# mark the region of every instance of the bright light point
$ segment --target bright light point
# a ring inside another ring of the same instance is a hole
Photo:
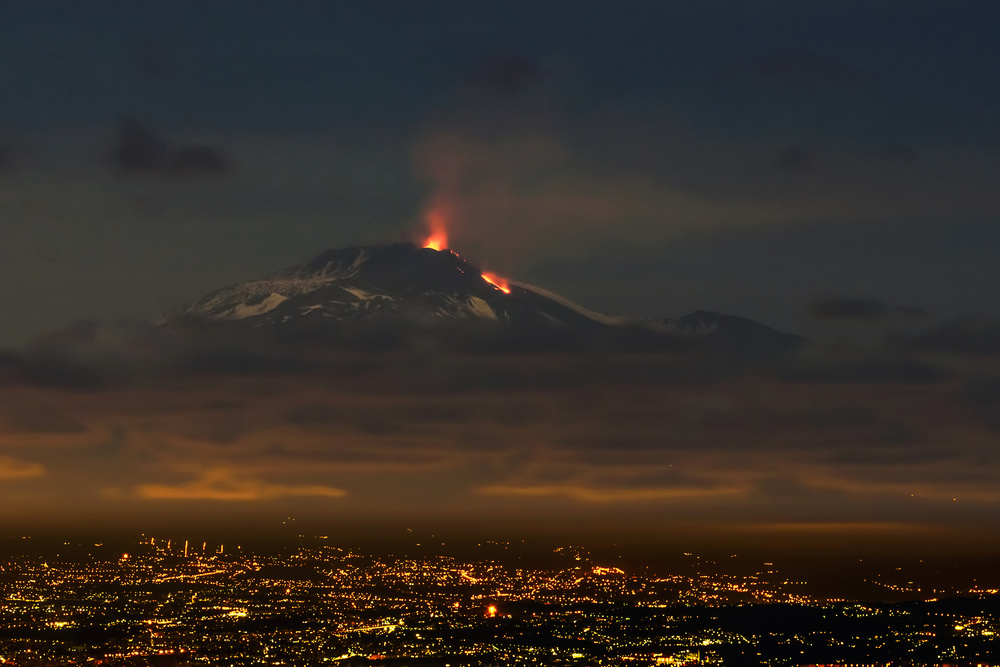
[[[496,606],[492,605],[488,606],[486,615],[491,618],[496,616],[498,611]]]
[[[505,293],[509,294],[510,290],[506,279],[501,278],[494,274],[485,272],[481,274],[483,279],[498,289]]]

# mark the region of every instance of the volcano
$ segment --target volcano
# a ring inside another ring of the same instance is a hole
[[[364,325],[395,326],[441,331],[467,330],[545,335],[557,334],[592,343],[649,347],[671,342],[700,341],[731,348],[758,351],[784,351],[797,345],[802,339],[775,330],[748,319],[700,310],[678,319],[649,319],[629,318],[597,313],[544,289],[514,281],[506,281],[482,271],[452,251],[401,243],[328,250],[304,263],[257,279],[221,288],[166,314],[159,324],[173,327],[193,322],[203,325],[237,326],[274,331],[308,331],[314,336]]]

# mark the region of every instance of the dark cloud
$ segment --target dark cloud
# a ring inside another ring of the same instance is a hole
[[[0,445],[24,471],[42,471],[22,483],[75,490],[83,507],[98,486],[106,503],[118,498],[155,505],[180,500],[206,506],[233,501],[269,502],[280,498],[345,496],[353,513],[360,507],[400,507],[416,516],[445,501],[453,511],[488,518],[528,511],[536,521],[555,511],[567,516],[597,504],[616,516],[632,507],[713,507],[768,518],[793,499],[805,517],[815,510],[833,517],[862,500],[920,493],[929,498],[955,497],[957,485],[987,502],[995,463],[983,456],[984,429],[963,403],[949,401],[952,384],[792,383],[763,374],[744,374],[710,381],[638,382],[636,368],[668,367],[671,354],[538,355],[473,355],[437,348],[374,354],[365,362],[356,354],[324,356],[316,349],[309,372],[196,373],[171,367],[101,392],[68,392],[60,386],[43,389],[0,385],[5,414],[23,420],[0,419]],[[476,391],[429,391],[423,375],[458,372],[472,378],[482,371],[486,379]],[[128,433],[127,441],[110,451],[94,448],[108,434]],[[983,469],[976,479],[961,477],[974,462]],[[492,383],[499,368],[517,381]],[[353,359],[354,370],[331,371],[345,359]],[[871,501],[873,516],[884,517],[882,501]],[[992,405],[990,387],[974,400]]]
[[[648,450],[663,450],[672,448],[677,442],[678,438],[661,434],[621,433],[608,434],[576,435],[567,437],[562,439],[562,444],[571,449],[622,452],[620,453]]]
[[[10,369],[16,366],[21,361],[22,357],[17,351],[0,347],[0,371]]]
[[[178,148],[167,156],[163,169],[167,174],[180,175],[196,174],[202,172],[216,174],[226,174],[232,170],[232,162],[218,149],[210,146],[193,145]]]
[[[186,438],[221,445],[231,445],[237,442],[241,437],[249,432],[252,426],[246,415],[240,414],[199,414],[197,418],[179,429],[179,433]]]
[[[817,300],[810,304],[807,311],[809,316],[816,319],[869,320],[881,319],[888,316],[890,312],[889,306],[884,302],[871,299],[835,297],[830,297]]]
[[[383,435],[398,434],[404,431],[406,426],[405,422],[395,411],[382,408],[364,408],[356,411],[352,416],[352,422],[360,432],[371,435]]]
[[[1000,354],[1000,321],[983,315],[968,315],[944,323],[927,331],[915,335],[898,337],[893,341],[902,348],[940,352],[971,356],[990,356]]]
[[[102,391],[118,385],[120,380],[113,371],[100,364],[85,363],[56,355],[39,355],[20,358],[13,371],[18,380],[27,384],[81,391]]]
[[[161,169],[167,154],[167,145],[165,140],[154,130],[150,127],[133,120],[124,120],[117,126],[115,142],[111,154],[114,165],[123,173],[155,172]]]
[[[127,174],[141,173],[182,176],[203,173],[222,175],[232,172],[232,161],[219,148],[203,145],[176,145],[166,139],[152,127],[134,120],[124,120],[117,126],[115,142],[110,154],[112,162],[119,172]]]
[[[805,501],[814,501],[818,500],[833,501],[842,500],[846,495],[842,490],[818,487],[807,484],[793,477],[777,474],[764,476],[756,482],[755,496],[774,501],[792,503],[800,505]]]
[[[972,414],[981,424],[994,431],[1000,431],[1000,376],[978,374],[967,378],[957,397],[960,402],[969,406]]]
[[[26,406],[7,406],[4,411],[3,420],[8,428],[16,432],[35,433],[68,434],[81,433],[88,431],[85,422],[54,406],[48,405],[28,405]]]
[[[782,421],[789,425],[800,425],[812,429],[825,431],[847,427],[869,427],[880,423],[879,419],[871,407],[851,406],[843,406],[831,407],[817,406],[809,409],[797,411],[782,417]]]
[[[321,426],[340,422],[343,418],[343,411],[338,407],[328,403],[311,403],[290,408],[283,417],[288,424],[306,426],[319,425]]]
[[[931,313],[925,309],[917,306],[902,306],[898,307],[894,307],[891,311],[891,315],[903,318],[912,318],[919,319],[931,317]]]
[[[480,409],[478,404],[474,402],[466,402],[452,398],[451,400],[419,401],[399,406],[397,414],[411,424],[427,423],[456,424],[466,423],[480,419]]]
[[[982,406],[1000,405],[1000,376],[990,375],[973,375],[964,382],[960,395],[962,401],[971,405]]]
[[[797,382],[899,383],[939,383],[953,378],[955,374],[952,370],[932,362],[908,356],[878,352],[859,356],[851,354],[844,357],[836,354],[804,356],[780,364],[776,373],[784,379]]]
[[[818,320],[852,320],[859,321],[884,319],[889,317],[907,319],[917,319],[931,316],[925,309],[914,306],[891,307],[883,301],[872,299],[844,297],[828,297],[815,300],[808,305],[807,312],[809,317]]]
[[[209,400],[204,403],[204,407],[209,410],[216,411],[225,411],[236,410],[245,407],[245,402],[226,398],[218,398]]]
[[[476,77],[478,81],[491,88],[507,93],[517,92],[538,80],[542,75],[544,70],[538,63],[526,58],[510,56],[490,59],[482,68]]]
[[[957,460],[962,459],[962,454],[941,446],[913,446],[904,448],[900,447],[879,447],[867,442],[866,446],[847,446],[841,449],[831,452],[830,461],[837,464],[886,466],[909,465],[917,466],[923,464]]]
[[[507,400],[493,406],[490,411],[492,417],[499,425],[511,427],[525,427],[543,420],[546,412],[540,401],[524,399],[517,399],[513,400]]]

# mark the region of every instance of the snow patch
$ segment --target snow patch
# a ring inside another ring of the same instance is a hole
[[[237,304],[227,315],[224,319],[244,319],[261,315],[272,310],[289,298],[273,291],[271,294],[260,302],[252,305],[248,305],[244,303]]]
[[[375,298],[381,298],[384,296],[367,292],[359,288],[343,287],[343,289],[362,301],[366,301]]]
[[[488,303],[483,299],[472,295],[468,300],[466,306],[468,311],[475,316],[481,318],[494,320],[498,319],[496,313]]]

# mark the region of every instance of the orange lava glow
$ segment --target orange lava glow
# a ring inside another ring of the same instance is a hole
[[[426,223],[429,230],[429,235],[424,242],[423,248],[429,248],[440,251],[446,249],[448,242],[444,211],[437,209],[431,209],[426,214]]]
[[[507,280],[491,273],[484,272],[482,274],[482,278],[505,293],[509,294],[510,292],[509,286]]]
[[[446,248],[447,243],[447,238],[443,235],[432,235],[425,240],[423,247],[439,251]]]

